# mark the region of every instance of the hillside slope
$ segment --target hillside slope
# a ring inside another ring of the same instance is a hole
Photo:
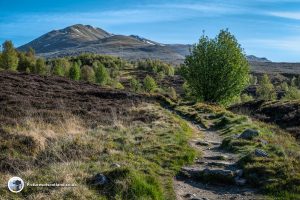
[[[101,29],[86,25],[77,24],[77,25],[70,26],[60,30],[54,30],[26,44],[19,47],[18,49],[22,51],[26,50],[30,47],[34,48],[38,55],[46,57],[57,57],[74,55],[78,55],[86,52],[100,54],[106,54],[118,56],[124,58],[133,60],[149,58],[162,60],[174,63],[180,63],[189,52],[190,45],[173,45],[163,44],[135,35],[128,36],[111,34]]]
[[[185,122],[161,107],[151,99],[126,92],[102,88],[97,85],[80,82],[71,81],[61,77],[47,76],[41,76],[30,74],[0,72],[0,124],[0,180],[6,181],[13,176],[21,176],[26,183],[45,184],[75,184],[77,187],[32,187],[26,186],[20,194],[12,194],[3,183],[0,187],[0,199],[27,199],[31,200],[54,199],[94,199],[109,200],[121,198],[125,200],[154,199],[160,200],[176,198],[172,186],[172,179],[181,166],[191,162],[197,154],[188,144],[188,139],[193,132]]]
[[[243,114],[247,114],[254,118],[264,122],[271,123],[275,124],[291,133],[295,138],[300,139],[300,100],[295,100],[293,101],[272,101],[268,102],[262,101],[252,101],[241,104],[235,105],[228,109],[232,110],[231,111]]]
[[[256,192],[262,190],[272,197],[280,195],[286,199],[298,199],[300,189],[298,184],[300,179],[299,158],[299,147],[294,138],[275,127],[253,121],[246,117],[233,114],[220,107],[201,103],[195,104],[183,102],[176,104],[159,96],[150,96],[146,94],[135,94],[120,90],[114,90],[81,81],[73,81],[60,77],[8,72],[2,71],[0,75],[0,180],[7,180],[13,176],[21,176],[26,183],[45,184],[75,184],[75,187],[34,187],[26,186],[22,192],[16,195],[9,192],[3,184],[0,189],[0,199],[27,199],[31,200],[54,199],[92,199],[111,200],[120,199],[129,200],[152,199],[158,200],[175,199],[192,199],[191,192],[195,192],[197,198],[230,199],[237,199],[241,197],[245,199],[266,199]],[[258,131],[255,135],[242,137],[242,133],[247,130]]]

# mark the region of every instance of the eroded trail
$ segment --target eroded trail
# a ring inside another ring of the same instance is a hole
[[[198,129],[203,135],[203,137],[195,138],[190,141],[190,145],[204,153],[202,157],[196,160],[196,162],[192,165],[183,167],[180,174],[174,179],[174,187],[176,194],[178,200],[217,200],[222,199],[227,200],[239,199],[243,200],[258,199],[264,199],[262,196],[257,194],[255,189],[247,187],[246,180],[242,178],[243,171],[237,167],[236,162],[238,160],[237,155],[225,151],[220,148],[222,137],[216,132],[207,130],[189,121],[191,128]]]

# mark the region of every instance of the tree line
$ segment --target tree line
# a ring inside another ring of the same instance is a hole
[[[145,70],[157,74],[159,79],[165,76],[174,76],[174,68],[169,64],[159,61],[148,59],[144,61],[135,61],[129,62],[117,57],[105,55],[87,54],[83,54],[76,56],[67,57],[50,59],[46,60],[35,55],[34,49],[30,48],[25,52],[17,51],[11,41],[5,41],[2,46],[2,52],[0,52],[0,69],[22,72],[33,73],[43,75],[54,75],[69,78],[76,81],[81,80],[87,81],[92,83],[96,83],[102,86],[108,86],[120,89],[124,89],[124,86],[119,82],[121,69],[127,69],[136,68]],[[159,86],[156,81],[151,75],[148,75],[141,81],[135,77],[131,77],[129,85],[131,91],[138,92],[147,92],[151,93],[159,91],[162,92],[162,90]],[[167,93],[171,93],[173,97],[177,96],[174,88],[168,88]]]

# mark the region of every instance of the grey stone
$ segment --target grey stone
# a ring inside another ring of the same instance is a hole
[[[230,158],[228,156],[224,155],[219,155],[217,156],[205,157],[206,159],[217,160],[227,160]]]
[[[268,153],[267,153],[263,150],[259,149],[255,149],[255,150],[254,154],[258,157],[268,157],[269,156]]]
[[[240,177],[235,177],[235,180],[234,178],[236,185],[242,186],[246,184],[246,179],[238,178]]]
[[[204,141],[199,141],[195,143],[197,144],[195,145],[205,146],[209,146],[209,143]]]
[[[236,176],[241,177],[243,174],[243,170],[241,169],[239,169],[235,171]]]
[[[192,198],[196,197],[195,194],[188,193],[186,194],[182,197],[188,198]]]
[[[111,167],[116,168],[120,168],[121,166],[121,165],[117,163],[113,163],[112,165],[111,163]]]
[[[181,174],[185,176],[193,178],[191,177],[197,177],[202,170],[196,167],[182,167],[180,173],[181,171]]]
[[[259,134],[260,133],[256,130],[252,129],[247,129],[241,134],[240,134],[238,138],[249,140],[253,139],[253,138],[258,136]]]
[[[213,161],[206,164],[209,166],[224,167],[226,167],[232,164],[230,162],[222,161]]]
[[[221,142],[215,141],[206,141],[209,143],[213,145],[221,145]]]
[[[92,183],[94,185],[103,185],[107,183],[107,179],[106,176],[100,173],[96,174],[93,178]]]
[[[205,180],[210,181],[208,182],[219,183],[230,183],[228,184],[234,183],[234,175],[233,171],[229,170],[221,169],[210,169],[206,168],[200,173],[200,177],[201,177]]]
[[[264,145],[267,145],[269,143],[265,140],[261,139],[259,139],[259,142]]]

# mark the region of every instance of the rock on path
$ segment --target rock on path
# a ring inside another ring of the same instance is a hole
[[[261,195],[257,194],[255,189],[248,187],[245,179],[243,179],[243,171],[237,167],[236,162],[238,159],[237,155],[225,151],[220,148],[222,139],[220,135],[213,131],[209,131],[191,123],[192,128],[196,128],[204,134],[204,138],[198,138],[189,142],[191,146],[203,152],[202,158],[196,160],[196,162],[192,165],[183,167],[180,173],[174,180],[174,189],[178,200],[245,200],[265,199]]]

